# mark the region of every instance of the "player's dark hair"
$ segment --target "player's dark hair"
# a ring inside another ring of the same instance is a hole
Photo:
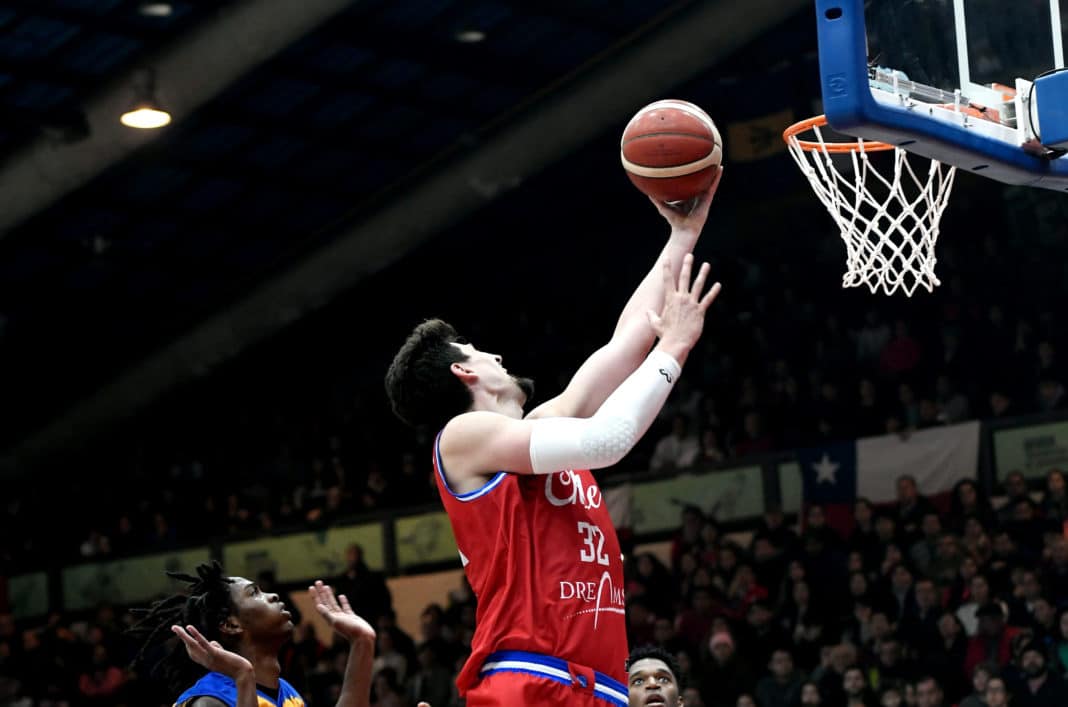
[[[629,671],[633,664],[644,659],[658,660],[664,663],[675,679],[677,687],[680,693],[685,689],[685,677],[681,672],[681,668],[674,656],[662,647],[650,644],[634,648],[630,653],[625,664],[625,670]]]
[[[231,578],[226,577],[218,561],[196,567],[197,577],[167,571],[168,576],[189,584],[188,594],[176,594],[154,603],[150,608],[132,610],[140,618],[127,632],[142,643],[133,661],[133,666],[140,666],[149,662],[146,658],[158,647],[165,647],[163,658],[150,668],[150,674],[162,680],[177,695],[189,687],[207,671],[189,658],[184,644],[176,639],[168,643],[173,637],[170,627],[176,624],[182,626],[193,625],[210,641],[214,640],[226,645],[219,626],[236,611],[230,593]]]
[[[465,361],[468,357],[451,344],[465,342],[451,325],[439,319],[430,319],[419,324],[412,332],[395,356],[385,376],[385,387],[394,413],[404,422],[413,426],[427,424],[439,429],[451,418],[466,411],[471,407],[473,400],[470,389],[449,371],[453,363]]]

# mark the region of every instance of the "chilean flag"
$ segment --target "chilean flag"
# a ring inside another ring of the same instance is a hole
[[[860,496],[877,505],[886,505],[896,502],[896,480],[906,473],[916,478],[920,494],[928,496],[938,507],[947,507],[952,487],[961,479],[977,477],[979,460],[980,424],[976,421],[950,426],[925,429],[906,435],[888,435],[800,450],[797,457],[801,468],[805,506],[823,505],[829,525],[845,535],[852,530],[852,502]]]

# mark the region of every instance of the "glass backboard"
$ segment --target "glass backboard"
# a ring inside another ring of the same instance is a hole
[[[1009,183],[1068,190],[1068,162],[1057,151],[1042,147],[1036,128],[1034,79],[1064,67],[1067,40],[1068,0],[816,0],[824,107],[832,128],[871,140],[878,140]]]
[[[868,0],[865,4],[865,24],[867,36],[869,65],[902,72],[915,82],[950,92],[960,88],[964,94],[982,94],[994,84],[1014,88],[1016,79],[1032,81],[1042,73],[1064,65],[1064,32],[1061,17],[1068,19],[1068,0]]]

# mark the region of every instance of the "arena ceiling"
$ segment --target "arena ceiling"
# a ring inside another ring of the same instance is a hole
[[[6,0],[0,4],[0,391],[0,443],[7,472],[26,470],[46,451],[74,442],[311,311],[453,222],[628,116],[634,109],[709,67],[809,3],[803,0],[552,0],[530,3],[501,0],[244,0],[175,0],[163,3],[128,0]],[[157,99],[174,114],[174,124],[160,131],[137,132],[118,124],[117,118],[149,72],[155,79]]]

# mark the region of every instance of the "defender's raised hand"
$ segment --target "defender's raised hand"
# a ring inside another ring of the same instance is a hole
[[[208,641],[192,624],[184,628],[175,624],[171,629],[185,645],[188,655],[193,661],[212,672],[217,672],[236,680],[239,678],[253,673],[253,666],[247,659],[236,653],[227,650],[216,641]]]
[[[650,324],[660,340],[657,347],[670,354],[681,364],[702,333],[705,313],[721,291],[721,284],[716,281],[708,291],[703,293],[710,267],[708,263],[702,264],[691,286],[693,255],[688,253],[684,258],[678,280],[674,281],[670,262],[665,261],[663,268],[665,283],[665,297],[663,309],[659,315],[651,311],[647,312]]]
[[[345,595],[335,596],[333,589],[325,584],[321,580],[309,587],[309,591],[315,602],[315,608],[339,635],[351,642],[355,640],[374,641],[376,635],[374,630],[368,622],[353,611]]]

